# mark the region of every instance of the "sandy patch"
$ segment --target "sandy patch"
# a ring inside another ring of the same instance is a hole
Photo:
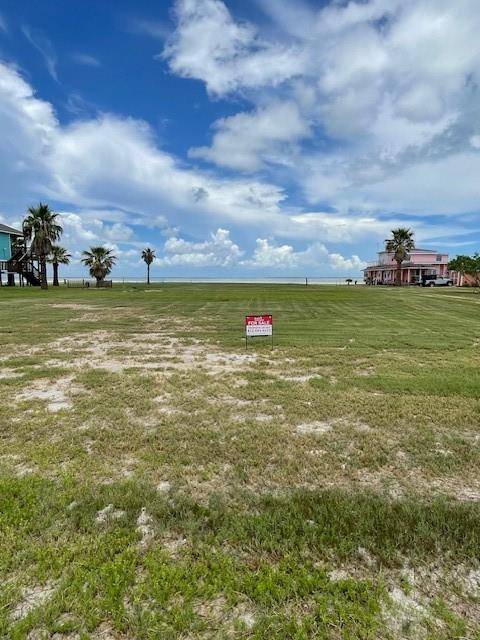
[[[408,596],[400,587],[394,587],[389,593],[390,601],[390,606],[383,606],[383,616],[387,626],[395,638],[404,638],[404,629],[408,629],[412,637],[418,638],[423,637],[423,621],[427,615],[427,611],[420,603],[418,599],[419,595],[414,589]]]
[[[33,587],[25,588],[22,593],[22,599],[15,607],[11,615],[12,620],[19,620],[27,616],[30,611],[46,603],[52,596],[55,590],[54,584],[51,582],[47,582],[46,584]]]
[[[206,602],[200,604],[196,606],[195,610],[198,615],[209,620],[214,621],[218,623],[224,618],[226,611],[227,606],[225,598],[223,596],[219,596],[215,598]]]
[[[361,377],[366,377],[371,376],[375,374],[375,368],[373,367],[366,367],[368,368],[358,369],[354,371],[354,375]]]
[[[309,423],[305,423],[298,425],[295,429],[296,433],[301,434],[323,434],[328,432],[333,429],[333,423],[327,422],[317,421]]]
[[[328,572],[329,579],[334,582],[339,581],[346,580],[350,578],[350,576],[348,572],[344,569],[335,569]]]
[[[14,470],[16,476],[20,478],[33,473],[36,470],[23,463],[20,463],[15,465]]]
[[[187,542],[185,538],[179,537],[175,538],[166,538],[162,541],[162,545],[165,550],[174,558],[178,557],[179,552],[182,547],[185,546]]]
[[[100,510],[96,513],[95,521],[99,524],[103,524],[110,520],[115,520],[123,517],[126,513],[122,510],[114,508],[113,504],[108,504],[104,509]]]
[[[91,640],[129,640],[130,636],[117,632],[113,628],[110,623],[104,622],[90,635]]]
[[[122,464],[120,470],[120,475],[124,478],[130,478],[134,476],[135,470],[138,463],[137,459],[133,457],[127,457],[122,460]]]
[[[352,427],[357,431],[361,433],[365,433],[372,430],[370,426],[360,420],[341,417],[343,418],[336,418],[326,421],[315,421],[298,425],[295,429],[297,433],[310,434],[315,434],[326,433],[337,427]]]
[[[480,490],[467,487],[461,490],[459,497],[465,500],[479,501],[480,499]]]
[[[154,530],[152,525],[153,521],[151,515],[147,512],[145,507],[143,507],[140,514],[137,519],[137,524],[136,531],[141,535],[141,539],[138,544],[138,546],[141,551],[145,551],[150,545],[154,538]]]
[[[105,369],[114,373],[120,373],[127,369],[141,369],[158,371],[166,375],[181,371],[188,371],[192,369],[202,370],[211,375],[241,371],[255,363],[257,359],[257,354],[224,352],[214,345],[205,344],[195,340],[187,344],[167,333],[159,332],[122,336],[106,331],[97,331],[93,333],[80,333],[29,349],[31,355],[48,353],[51,357],[43,364],[77,369],[89,367]],[[70,358],[55,358],[55,351],[62,355],[71,354]]]
[[[170,491],[171,487],[171,483],[167,481],[161,481],[157,484],[156,488],[157,492],[162,493],[167,493]]]
[[[73,310],[98,310],[98,307],[92,305],[79,303],[57,303],[55,304],[47,304],[48,308],[68,309]],[[40,305],[43,306],[45,305]]]
[[[86,313],[71,319],[69,322],[100,322],[109,318],[109,315],[105,313],[101,314],[102,313]]]
[[[22,377],[24,374],[16,372],[15,369],[9,368],[3,368],[1,369],[0,370],[0,379],[13,379]]]
[[[38,380],[33,384],[17,396],[18,400],[24,401],[39,400],[47,402],[47,409],[51,412],[57,412],[63,409],[70,409],[72,405],[70,398],[71,396],[82,392],[84,388],[79,384],[75,384],[73,375],[53,381],[46,379]]]
[[[272,421],[275,417],[275,416],[267,414],[258,414],[256,415],[255,416],[255,420],[261,422],[267,422]]]
[[[294,375],[285,375],[281,373],[275,373],[276,377],[280,379],[285,381],[301,383],[305,383],[312,380],[318,380],[323,379],[321,375],[317,373],[302,374]]]
[[[221,627],[224,631],[223,637],[233,637],[235,624],[239,623],[249,631],[255,626],[256,619],[253,613],[246,603],[240,603],[234,608],[229,607],[224,595],[220,595],[208,601],[200,603],[195,606],[195,611],[198,615],[211,623],[217,627]]]

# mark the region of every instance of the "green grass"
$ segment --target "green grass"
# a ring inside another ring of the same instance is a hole
[[[0,289],[0,637],[74,639],[311,638],[480,638],[480,351],[479,298],[473,290],[450,290],[197,284],[115,287],[111,290]],[[274,350],[268,340],[252,340],[245,351],[243,315],[262,312],[274,314]]]

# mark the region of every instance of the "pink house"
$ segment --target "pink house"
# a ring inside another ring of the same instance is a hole
[[[448,263],[449,259],[448,254],[443,253],[439,253],[433,250],[417,249],[415,248],[409,252],[407,259],[402,263],[401,272],[401,276],[402,284],[416,284],[421,282],[423,275],[428,275],[435,274],[438,276],[446,276],[448,273]],[[396,278],[397,265],[395,261],[393,252],[382,251],[378,253],[378,259],[375,263],[370,263],[364,271],[365,282],[368,284],[395,284]]]

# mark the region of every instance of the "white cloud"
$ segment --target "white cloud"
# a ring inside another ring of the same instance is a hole
[[[471,136],[470,141],[471,146],[475,149],[480,149],[480,135],[478,134],[474,134],[476,135]]]
[[[441,162],[448,164],[446,158],[476,147],[477,125],[480,118],[479,93],[480,79],[480,14],[477,0],[357,0],[334,2],[315,12],[308,3],[293,4],[283,0],[265,0],[260,5],[273,20],[278,31],[267,40],[255,25],[235,20],[221,0],[178,0],[176,7],[177,25],[165,53],[175,74],[204,81],[208,91],[218,95],[236,92],[251,100],[255,109],[216,121],[212,145],[191,150],[191,154],[232,169],[251,171],[291,167],[289,178],[297,180],[311,204],[322,202],[341,210],[370,209],[373,213],[385,208],[384,194],[395,179],[401,184],[388,206],[399,212],[412,211],[416,204],[427,213],[426,197],[417,189],[415,175],[428,171],[431,181],[446,184]],[[435,197],[429,213],[452,212],[456,201],[459,214],[466,202],[478,210],[464,194],[475,193],[476,185],[468,168],[462,180],[452,185],[446,207]],[[257,69],[258,57],[274,50],[287,53],[291,64],[278,66],[276,60],[253,77],[244,70]],[[288,105],[292,112],[283,119],[268,118],[270,104]],[[313,144],[307,154],[300,146],[302,136],[310,136]],[[271,89],[281,78],[282,88]]]
[[[0,189],[3,207],[25,207],[32,199],[45,198],[54,199],[83,208],[114,208],[132,212],[130,216],[143,219],[148,223],[162,216],[162,227],[166,211],[169,225],[187,221],[203,223],[202,218],[207,217],[217,224],[225,220],[252,222],[258,220],[260,212],[263,220],[280,214],[279,206],[284,196],[282,189],[272,184],[255,180],[222,179],[210,174],[188,169],[158,147],[149,126],[140,121],[106,114],[74,122],[66,127],[60,125],[50,104],[39,99],[14,67],[0,63]]]
[[[309,131],[308,125],[302,118],[297,106],[291,102],[275,102],[250,113],[239,113],[234,116],[218,120],[214,125],[216,131],[211,147],[203,147],[191,149],[189,153],[190,157],[199,157],[229,168],[248,171],[258,170],[266,163],[282,163],[285,157],[284,150],[286,145],[291,145],[296,141],[308,135]]]
[[[14,67],[0,64],[0,190],[3,206],[13,209],[21,197],[24,206],[26,201],[43,193],[42,187],[48,180],[49,171],[46,165],[46,159],[51,150],[58,126],[55,114],[50,104],[37,98],[32,89],[21,77]]]
[[[225,267],[237,265],[243,253],[240,249],[238,245],[231,240],[229,231],[224,229],[219,228],[216,232],[211,234],[210,238],[204,242],[192,242],[176,237],[171,237],[165,242],[164,249],[165,256],[156,261],[158,265],[177,266],[204,267]]]
[[[173,72],[183,77],[203,80],[211,94],[223,95],[241,88],[251,88],[277,85],[301,72],[303,64],[301,61],[302,51],[294,47],[276,44],[260,38],[253,24],[235,22],[222,0],[178,0],[175,5],[176,29],[166,46],[163,54]]]
[[[51,105],[38,97],[16,68],[0,63],[0,188],[2,208],[11,216],[41,198],[56,200],[68,212],[65,237],[75,248],[95,241],[115,243],[124,257],[138,250],[137,224],[160,229],[168,239],[163,266],[187,265],[299,269],[321,265],[322,269],[357,269],[365,243],[384,239],[396,221],[377,212],[425,213],[477,211],[479,162],[475,72],[470,63],[451,67],[444,87],[432,71],[425,82],[414,67],[407,76],[393,67],[401,62],[402,52],[391,50],[391,27],[412,9],[412,3],[398,4],[395,13],[385,13],[382,2],[363,2],[356,12],[338,3],[335,8],[337,20],[330,25],[322,11],[312,23],[311,36],[292,45],[291,33],[281,45],[268,43],[252,25],[235,23],[221,2],[184,0],[177,32],[168,46],[183,45],[185,33],[194,35],[193,16],[199,12],[204,20],[226,20],[226,29],[234,34],[233,43],[206,39],[200,57],[205,56],[204,80],[213,94],[247,90],[254,107],[216,122],[211,146],[192,150],[192,154],[240,171],[262,171],[262,178],[226,177],[212,171],[199,171],[162,149],[147,123],[106,113],[74,120],[68,127],[59,123]],[[287,67],[281,88],[275,88],[274,67],[251,74],[260,57],[272,54],[277,45],[283,52],[301,46],[302,56],[289,55],[297,66],[294,75]],[[276,183],[292,185],[296,180],[313,204],[307,213],[287,199],[287,191]],[[226,228],[260,242],[249,257],[232,241]],[[347,250],[329,254],[323,243],[358,243]],[[203,239],[205,228],[220,230],[204,242],[180,239],[180,234]],[[341,142],[323,139],[325,129],[345,133]],[[360,33],[369,33],[366,59],[361,50]],[[337,212],[316,211],[316,202],[332,206]],[[340,55],[323,58],[323,50],[331,45]],[[418,221],[419,236],[428,239],[428,227]],[[437,237],[447,236],[447,226],[435,228]],[[304,136],[311,136],[308,152],[301,147]],[[369,20],[384,20],[381,29]],[[464,73],[463,85],[454,80]]]
[[[366,266],[366,262],[360,259],[357,255],[353,255],[349,258],[346,258],[341,255],[336,253],[329,254],[329,260],[330,264],[334,270],[340,271],[344,271],[353,272],[363,270]]]
[[[273,245],[266,239],[256,239],[256,247],[252,259],[244,264],[251,266],[261,268],[269,267],[286,269],[291,268],[296,268],[300,263],[299,255],[294,250],[292,246],[286,244],[278,246]]]
[[[354,254],[349,259],[337,253],[329,253],[324,244],[318,242],[311,244],[301,251],[296,251],[290,244],[276,245],[267,239],[257,238],[256,246],[251,259],[242,262],[247,266],[262,269],[271,268],[285,271],[303,269],[313,269],[321,267],[327,267],[334,271],[348,272],[352,273],[357,272],[365,267],[366,263]]]

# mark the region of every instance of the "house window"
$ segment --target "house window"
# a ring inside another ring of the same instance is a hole
[[[443,255],[439,254],[437,255],[436,256],[436,262],[441,262],[442,260],[442,256]]]

